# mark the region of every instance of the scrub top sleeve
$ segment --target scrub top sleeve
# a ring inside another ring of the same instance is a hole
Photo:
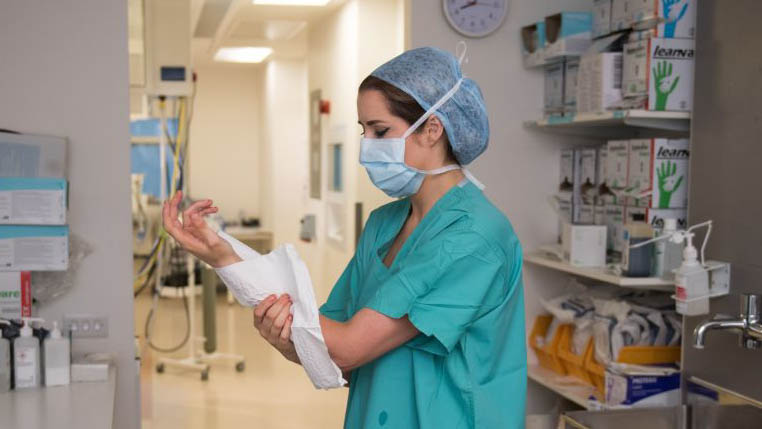
[[[366,306],[390,317],[398,318],[407,314],[411,323],[422,333],[405,345],[440,355],[448,355],[458,343],[470,325],[481,316],[496,307],[504,300],[508,288],[505,277],[505,259],[498,256],[496,252],[485,245],[473,248],[474,241],[459,241],[460,248],[450,251],[446,245],[440,252],[439,264],[429,255],[423,254],[413,263],[406,266],[388,280]]]
[[[351,295],[352,285],[358,281],[359,272],[356,260],[356,254],[351,260],[338,280],[332,289],[326,301],[319,309],[320,314],[333,320],[344,322],[349,319],[349,306],[351,303]]]

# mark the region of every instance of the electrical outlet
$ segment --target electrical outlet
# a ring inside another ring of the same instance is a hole
[[[63,333],[71,333],[72,338],[108,338],[108,317],[104,316],[89,314],[78,314],[76,315],[65,315],[64,320]]]

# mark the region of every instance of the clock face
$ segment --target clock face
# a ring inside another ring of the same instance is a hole
[[[507,4],[508,0],[443,0],[444,11],[447,18],[451,25],[460,33],[466,36],[473,37],[483,37],[493,32],[498,29],[504,20],[507,12]]]

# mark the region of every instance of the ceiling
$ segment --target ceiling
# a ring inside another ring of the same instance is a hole
[[[214,54],[219,47],[228,46],[268,46],[274,48],[273,57],[282,58],[303,57],[306,53],[306,28],[312,23],[319,21],[348,0],[332,0],[323,7],[254,5],[251,0],[191,0],[192,61],[194,65],[212,64]],[[229,64],[233,67],[250,66],[253,65]]]

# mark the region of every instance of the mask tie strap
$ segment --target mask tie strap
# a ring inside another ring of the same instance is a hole
[[[468,59],[466,58],[467,46],[466,42],[462,40],[456,44],[456,56],[458,60],[458,65],[462,67],[463,63],[468,63]]]
[[[452,88],[423,114],[413,125],[411,125],[402,137],[404,139],[408,137],[440,107],[452,97],[458,90],[464,78],[460,78]]]
[[[469,181],[471,181],[475,186],[481,190],[485,190],[485,185],[477,179],[476,178],[469,170],[464,167],[463,166],[462,171],[463,173]]]

